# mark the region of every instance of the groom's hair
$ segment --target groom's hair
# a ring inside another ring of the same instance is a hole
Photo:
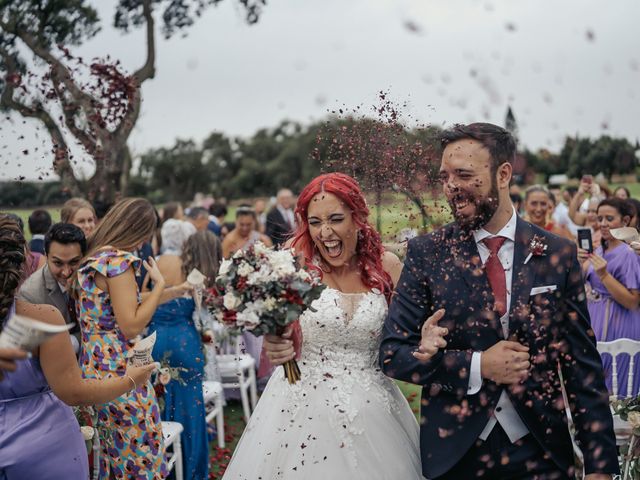
[[[498,167],[504,163],[508,163],[513,164],[516,152],[516,143],[514,138],[509,131],[496,125],[488,123],[474,123],[466,125],[458,124],[450,129],[444,131],[441,136],[441,146],[443,150],[449,144],[460,140],[471,139],[478,141],[489,151],[492,160],[491,169],[494,174],[497,171]]]

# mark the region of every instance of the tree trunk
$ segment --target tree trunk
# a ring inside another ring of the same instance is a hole
[[[406,190],[402,190],[402,192],[419,210],[421,215],[422,227],[422,233],[426,233],[428,227],[431,223],[431,218],[420,196]]]

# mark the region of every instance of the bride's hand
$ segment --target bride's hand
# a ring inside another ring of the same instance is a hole
[[[440,309],[427,319],[423,325],[421,331],[421,340],[417,351],[413,352],[414,357],[421,361],[427,361],[437,353],[440,348],[446,348],[447,342],[443,339],[448,333],[448,329],[444,327],[440,327],[436,324],[444,317],[445,311],[444,309]]]
[[[282,336],[267,334],[264,337],[263,347],[270,362],[275,366],[281,365],[295,358],[295,352],[292,339],[291,338],[293,330],[291,325],[286,327],[286,328]]]

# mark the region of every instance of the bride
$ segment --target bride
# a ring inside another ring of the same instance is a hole
[[[332,173],[318,176],[301,192],[296,211],[300,221],[291,244],[310,268],[318,272],[327,288],[298,321],[303,340],[299,362],[302,379],[291,386],[279,371],[272,376],[246,428],[223,478],[227,480],[288,479],[422,479],[418,445],[419,427],[409,405],[394,382],[382,374],[378,366],[380,334],[393,288],[399,277],[402,266],[396,255],[384,251],[379,235],[367,221],[369,212],[363,195],[356,181],[345,174]],[[270,361],[277,366],[294,357],[294,329],[289,329],[283,337],[269,336],[265,337],[265,350]],[[420,350],[415,355],[422,359],[429,358],[424,345],[442,345],[437,330],[426,330]]]

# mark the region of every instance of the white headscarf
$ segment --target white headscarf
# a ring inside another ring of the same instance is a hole
[[[196,233],[196,228],[191,223],[176,219],[169,219],[162,225],[161,232],[162,243],[161,254],[181,255],[184,244],[190,235]]]

